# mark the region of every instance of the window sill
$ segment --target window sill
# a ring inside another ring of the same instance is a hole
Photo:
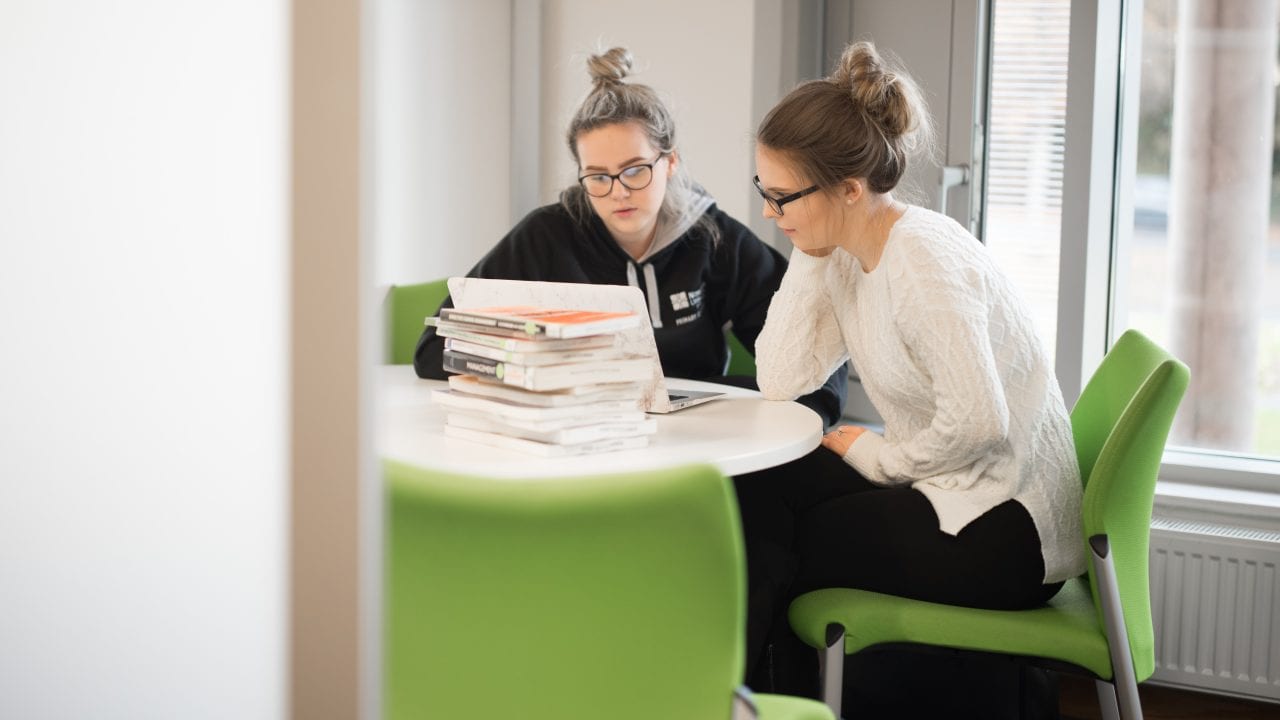
[[[1164,518],[1199,521],[1236,526],[1242,526],[1265,530],[1280,531],[1280,493],[1199,484],[1169,480],[1164,472],[1157,483],[1154,504],[1154,513]]]
[[[1280,461],[1263,459],[1209,451],[1191,451],[1171,448],[1164,453],[1160,479],[1190,484],[1256,491],[1267,494],[1280,492]]]
[[[1163,517],[1238,525],[1267,530],[1280,530],[1280,462],[1227,454],[1174,449],[1166,451],[1156,489],[1155,511]]]

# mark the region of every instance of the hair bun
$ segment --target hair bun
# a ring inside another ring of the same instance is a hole
[[[620,47],[614,47],[601,54],[590,55],[586,66],[594,84],[621,82],[631,71],[633,63],[632,55],[627,49]]]
[[[868,42],[858,42],[847,46],[836,68],[828,80],[849,92],[853,102],[865,111],[887,137],[898,137],[911,131],[916,123],[909,96],[915,91],[893,68],[884,62],[874,46]]]
[[[873,45],[865,41],[850,44],[843,52],[836,68],[828,79],[836,85],[850,88],[866,82],[878,80],[884,71],[879,55]]]

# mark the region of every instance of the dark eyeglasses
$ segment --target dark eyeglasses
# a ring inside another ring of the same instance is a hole
[[[766,192],[759,180],[758,176],[753,176],[753,182],[758,192],[776,215],[783,216],[783,206],[789,203],[819,190],[819,186],[815,185],[797,192],[780,197],[775,197]]]
[[[653,168],[663,157],[667,153],[660,153],[655,160],[649,163],[630,166],[616,174],[596,173],[581,176],[577,179],[587,194],[593,197],[605,197],[611,194],[615,180],[621,183],[623,187],[633,191],[641,190],[649,186],[653,178]]]

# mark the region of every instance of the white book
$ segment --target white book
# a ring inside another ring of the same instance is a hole
[[[446,420],[446,426],[480,431],[558,445],[573,445],[616,438],[627,438],[657,433],[657,424],[654,418],[645,418],[641,411],[639,419],[618,421],[612,416],[602,416],[598,422],[564,427],[537,428],[535,424],[523,422],[510,422],[464,413],[449,413]]]
[[[640,382],[578,385],[560,390],[547,392],[536,392],[485,380],[472,375],[451,375],[448,379],[450,388],[465,393],[527,405],[542,407],[557,407],[584,404],[609,400],[641,400],[646,387]]]
[[[455,390],[438,390],[432,390],[432,401],[450,410],[489,415],[496,418],[537,422],[568,419],[580,419],[598,415],[606,415],[631,412],[640,412],[638,399],[618,400],[608,400],[584,404],[554,407],[543,407],[523,405],[501,400],[468,395]]]
[[[608,360],[622,357],[622,351],[615,347],[606,347],[553,351],[544,351],[540,349],[535,352],[505,350],[454,338],[448,338],[445,342],[445,349],[452,350],[507,363],[513,363],[531,367],[578,362]]]
[[[641,448],[649,444],[650,436],[644,435],[626,438],[616,438],[571,445],[560,445],[540,442],[447,425],[443,429],[446,436],[475,442],[491,446],[523,452],[544,457],[560,457],[601,453]]]
[[[592,310],[554,308],[520,305],[514,306],[471,308],[441,308],[438,315],[441,321],[470,325],[481,331],[491,331],[495,334],[507,334],[503,331],[523,333],[529,337],[544,337],[553,339],[572,338],[617,332],[640,326],[640,316],[630,311],[615,312]]]
[[[613,359],[539,366],[530,366],[499,361],[445,349],[442,358],[442,367],[446,372],[458,374],[470,374],[500,381],[505,384],[536,391],[555,390],[586,384],[638,381],[648,377],[652,371],[650,359],[641,357],[625,357]]]
[[[565,339],[527,339],[519,337],[509,337],[480,332],[469,326],[441,321],[435,317],[428,317],[425,324],[435,326],[438,336],[459,339],[493,348],[517,352],[534,352],[572,350],[617,346],[618,336],[610,334],[596,335]]]

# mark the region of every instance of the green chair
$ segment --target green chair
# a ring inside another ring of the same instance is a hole
[[[663,720],[748,717],[752,705],[760,718],[832,719],[827,707],[813,700],[751,694],[740,687],[744,661],[744,565],[736,500],[729,482],[710,466],[694,466],[636,474],[568,479],[511,481],[451,475],[389,462],[384,465],[388,484],[389,520],[385,636],[385,715],[390,718],[473,718]]]
[[[756,373],[756,365],[753,356],[731,330],[726,329],[724,333],[729,351],[729,361],[724,375],[738,375],[755,377]]]
[[[1154,671],[1153,631],[1150,608],[1148,566],[1150,518],[1155,484],[1171,422],[1190,379],[1187,367],[1137,331],[1129,330],[1116,342],[1088,383],[1070,416],[1083,483],[1083,530],[1090,562],[1086,575],[1070,580],[1045,607],[1022,611],[981,610],[924,602],[855,589],[823,589],[796,598],[788,614],[797,636],[822,651],[823,698],[838,716],[840,710],[843,657],[877,645],[906,643],[1021,656],[1049,667],[1083,673],[1095,679],[1104,717],[1142,718],[1137,685]]]
[[[423,283],[390,287],[386,302],[386,340],[385,359],[388,364],[411,364],[418,340],[423,332],[425,318],[435,314],[449,293],[445,279]]]

